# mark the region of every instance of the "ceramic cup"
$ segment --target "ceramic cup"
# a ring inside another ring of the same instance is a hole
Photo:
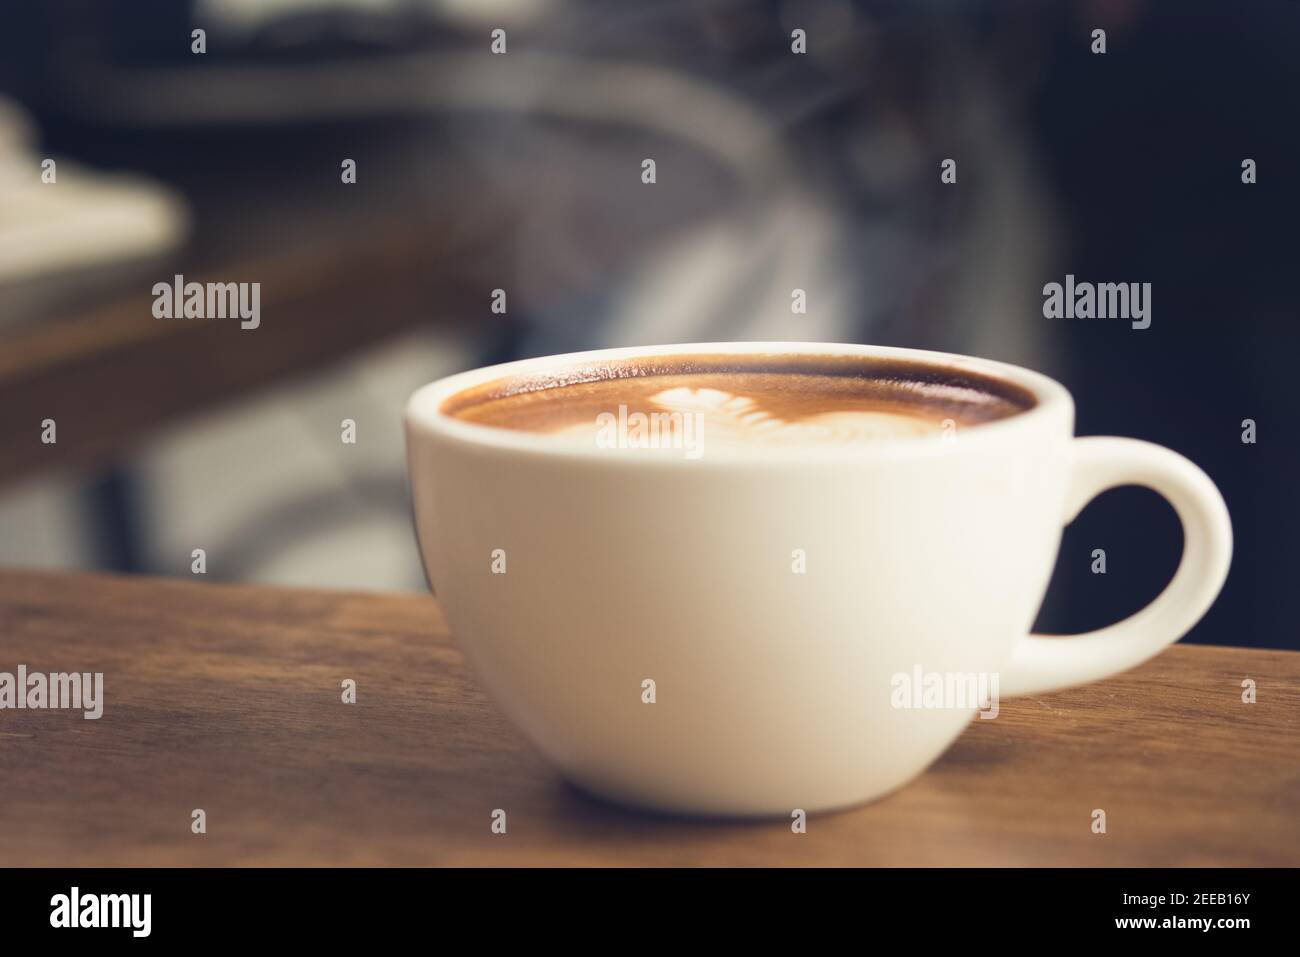
[[[617,802],[674,813],[758,817],[837,808],[873,799],[909,781],[943,753],[980,711],[987,716],[1001,697],[1049,692],[1115,675],[1148,659],[1182,636],[1207,610],[1223,584],[1231,556],[1230,518],[1218,490],[1199,468],[1171,450],[1129,438],[1073,436],[1073,402],[1065,387],[1038,373],[993,361],[917,350],[817,343],[732,343],[621,349],[533,359],[452,375],[414,393],[405,418],[415,528],[429,581],[466,656],[499,706],[555,768],[578,787]],[[718,455],[639,455],[459,420],[442,411],[445,401],[466,389],[502,378],[552,373],[595,361],[682,353],[846,355],[898,359],[983,374],[1028,390],[1036,403],[1026,411],[963,431],[950,442],[916,438],[809,449],[731,448]],[[1173,504],[1186,541],[1178,570],[1163,592],[1134,616],[1090,634],[1052,638],[1029,633],[1050,579],[1064,526],[1099,492],[1130,483],[1152,488]]]

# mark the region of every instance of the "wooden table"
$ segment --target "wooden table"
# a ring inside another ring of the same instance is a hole
[[[0,710],[0,865],[1248,865],[1300,864],[1300,653],[1177,646],[1136,671],[1089,688],[1005,702],[996,721],[975,721],[956,745],[919,780],[879,802],[838,814],[812,817],[803,836],[782,822],[736,824],[655,818],[600,804],[563,785],[528,748],[475,684],[432,597],[342,593],[61,573],[0,570],[0,672],[103,671],[106,706],[98,722],[71,711]],[[508,811],[508,834],[492,835],[489,818],[496,807]],[[1247,677],[1258,683],[1258,703],[1242,704],[1240,684]],[[340,686],[346,677],[357,681],[357,704],[342,704]],[[1092,809],[1107,811],[1107,834],[1091,833]],[[191,834],[191,811],[206,811],[207,834]]]

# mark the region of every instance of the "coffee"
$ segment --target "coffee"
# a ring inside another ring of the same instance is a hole
[[[871,357],[800,355],[690,354],[583,363],[546,373],[502,378],[459,392],[443,402],[440,411],[460,420],[516,431],[548,434],[589,445],[595,441],[603,424],[661,420],[677,430],[697,422],[710,445],[825,445],[931,435],[1006,418],[1033,407],[1033,395],[1014,384],[965,370]]]

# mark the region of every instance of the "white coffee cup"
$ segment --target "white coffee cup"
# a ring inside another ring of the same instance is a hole
[[[1179,638],[1204,614],[1223,585],[1231,555],[1231,521],[1211,479],[1184,457],[1148,442],[1112,437],[1073,438],[1073,401],[1063,386],[1033,371],[981,359],[915,350],[818,343],[733,343],[617,349],[527,360],[453,375],[416,391],[406,409],[408,461],[417,535],[429,580],[466,655],[498,705],[563,776],[589,792],[634,806],[691,814],[761,816],[838,808],[881,796],[919,774],[959,736],[981,704],[955,693],[974,675],[996,696],[1039,694],[1100,679],[1134,667]],[[813,448],[736,447],[698,457],[629,454],[455,419],[440,408],[462,390],[505,377],[549,373],[586,362],[681,353],[845,355],[907,360],[989,376],[1028,390],[1037,403],[1025,412],[961,431],[953,441],[920,438]],[[1028,633],[1046,591],[1064,527],[1100,491],[1129,483],[1151,487],[1169,500],[1181,520],[1186,544],[1174,579],[1150,605],[1117,624],[1077,637],[1041,637]],[[913,694],[943,684],[950,694]]]

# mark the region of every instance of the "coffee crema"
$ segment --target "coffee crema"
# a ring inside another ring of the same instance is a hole
[[[1018,385],[978,373],[937,365],[876,357],[803,354],[680,354],[594,361],[543,372],[504,377],[458,392],[444,401],[440,411],[459,420],[516,431],[547,434],[575,444],[614,447],[647,447],[650,439],[661,445],[685,438],[708,447],[839,445],[909,437],[934,436],[1014,416],[1035,406],[1035,397]],[[618,433],[610,445],[610,428]],[[619,429],[636,431],[631,438]]]

